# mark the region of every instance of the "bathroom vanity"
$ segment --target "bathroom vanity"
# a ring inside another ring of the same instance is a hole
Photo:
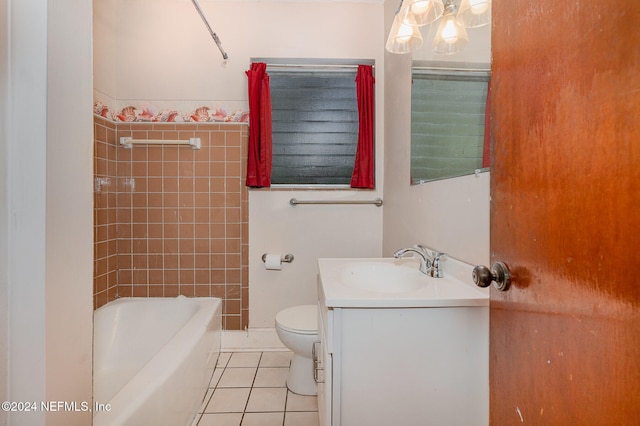
[[[318,291],[319,297],[319,341],[314,347],[315,376],[318,382],[320,426],[457,425],[487,425],[489,416],[488,344],[489,340],[489,290],[475,287],[471,281],[471,266],[452,259],[445,261],[445,278],[433,278],[418,272],[418,262],[412,259],[319,259]]]

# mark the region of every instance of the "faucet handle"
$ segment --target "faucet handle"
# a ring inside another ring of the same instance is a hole
[[[448,256],[447,253],[434,251],[432,254],[433,260],[434,263],[439,262],[439,261],[444,259]]]
[[[440,262],[447,257],[446,253],[434,251],[432,255],[433,256],[431,264],[430,275],[437,278],[442,278],[444,275],[441,263]]]
[[[415,244],[414,247],[417,250],[421,251],[422,253],[431,257],[431,254],[429,250],[424,246],[420,244]]]
[[[434,250],[433,251],[420,244],[415,244],[414,247],[415,249],[419,250],[428,256],[429,260],[433,261],[431,262],[436,262],[447,257],[447,253],[441,252]]]

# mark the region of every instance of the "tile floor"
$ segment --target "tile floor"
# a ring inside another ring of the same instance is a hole
[[[276,352],[225,352],[221,353],[201,409],[191,426],[315,426],[319,425],[317,397],[297,395],[286,388],[286,377],[292,354],[288,351]]]

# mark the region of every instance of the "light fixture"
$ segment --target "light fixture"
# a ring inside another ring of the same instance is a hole
[[[386,48],[389,52],[398,54],[409,53],[418,49],[423,43],[423,39],[418,26],[416,24],[412,16],[404,16],[399,10],[396,14],[386,44]]]
[[[408,0],[404,8],[401,8],[403,18],[407,23],[412,22],[412,25],[416,25],[421,26],[429,24],[441,17],[444,10],[444,6],[442,0]]]
[[[491,14],[491,0],[462,0],[459,8],[458,17],[463,25],[468,28],[475,28],[490,24]]]
[[[491,17],[491,0],[461,0],[459,9],[454,0],[405,0],[401,0],[400,5],[394,19],[385,48],[390,52],[398,54],[410,53],[422,46],[422,36],[416,28],[429,24],[441,19],[432,47],[435,53],[447,55],[458,53],[468,44],[468,36],[465,28],[476,28],[489,24]]]
[[[459,21],[456,13],[458,8],[451,2],[447,2],[446,8],[433,42],[433,52],[441,54],[448,55],[457,53],[464,49],[468,42],[468,36],[465,28]]]

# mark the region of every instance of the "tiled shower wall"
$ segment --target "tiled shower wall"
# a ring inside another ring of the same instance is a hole
[[[97,308],[118,297],[142,297],[209,296],[223,298],[223,327],[228,330],[242,330],[248,323],[248,268],[247,264],[248,240],[248,197],[244,182],[248,125],[235,123],[116,123],[95,115],[95,239],[94,307]],[[195,150],[188,146],[154,145],[135,145],[132,150],[119,146],[119,138],[128,135],[136,139],[182,140],[197,137],[201,139],[201,150]]]

